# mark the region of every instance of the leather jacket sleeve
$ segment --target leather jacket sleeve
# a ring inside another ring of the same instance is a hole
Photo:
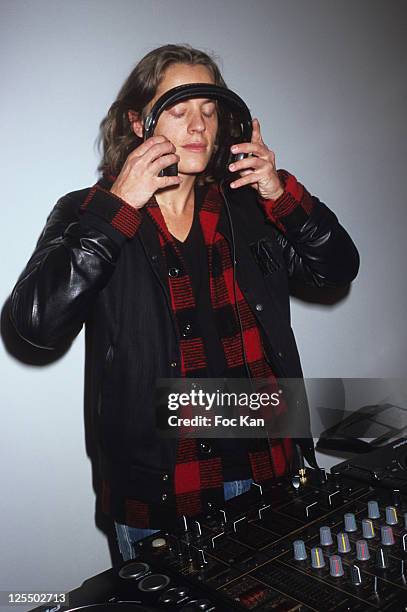
[[[347,285],[357,276],[360,261],[358,251],[349,235],[339,222],[335,214],[315,196],[311,196],[308,192],[294,177],[284,170],[278,170],[279,175],[285,186],[284,194],[276,201],[264,200],[261,203],[268,219],[278,228],[277,239],[283,252],[289,278],[314,287],[338,287]]]
[[[140,211],[136,211],[126,203],[106,191],[95,186],[93,189],[66,195],[59,200],[50,214],[31,257],[12,291],[10,303],[10,318],[19,335],[34,346],[51,350],[62,343],[71,341],[79,332],[90,311],[99,292],[105,287],[113,272],[123,243],[135,234],[141,221]]]

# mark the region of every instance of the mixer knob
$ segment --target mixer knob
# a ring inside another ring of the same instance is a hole
[[[151,541],[151,547],[155,549],[157,549],[165,547],[167,544],[167,540],[164,538],[160,538],[156,538],[155,539]]]
[[[360,569],[357,565],[352,565],[350,569],[350,571],[351,581],[354,586],[360,586],[362,583],[362,578],[361,574]]]
[[[313,547],[311,550],[312,567],[316,569],[319,569],[326,566],[325,561],[322,549],[319,547]]]
[[[211,538],[212,546],[213,549],[220,543],[219,540],[223,541],[225,534],[225,532],[222,532],[216,535]]]
[[[143,576],[149,572],[150,568],[148,564],[144,562],[133,561],[133,562],[127,564],[122,567],[119,571],[119,576],[124,579],[137,579]]]
[[[349,537],[347,533],[340,532],[337,535],[338,552],[344,554],[342,553],[346,553],[350,552],[351,548],[349,540]]]
[[[300,477],[297,475],[296,475],[292,477],[291,483],[295,491],[299,491],[298,490],[300,487]]]
[[[202,531],[200,522],[195,520],[194,523],[196,535],[199,539],[202,535]]]
[[[138,584],[138,589],[144,592],[153,592],[161,590],[166,587],[170,583],[170,579],[167,575],[161,574],[151,574],[142,578]]]
[[[176,588],[171,588],[167,590],[160,596],[159,601],[160,603],[169,604],[176,604],[186,598],[189,592],[188,588],[180,587],[174,587]]]
[[[302,561],[306,559],[307,559],[307,554],[304,541],[302,540],[295,540],[293,543],[294,555],[294,559],[297,561]]]
[[[198,567],[201,569],[205,567],[208,563],[203,549],[198,549],[197,554],[197,559]]]
[[[385,508],[386,516],[386,523],[389,525],[396,525],[398,522],[397,509],[393,506],[388,506]]]
[[[344,575],[344,573],[341,556],[337,555],[333,555],[329,558],[330,566],[330,575],[333,577],[340,577]]]
[[[326,471],[324,468],[320,468],[318,472],[317,473],[318,479],[320,483],[320,484],[324,484],[327,482],[327,478]]]
[[[362,522],[362,528],[363,538],[366,539],[371,539],[375,537],[375,533],[373,524],[372,520],[368,519],[363,519]]]
[[[181,519],[182,525],[182,529],[183,527],[184,532],[188,532],[188,523],[187,518],[184,514]]]
[[[376,564],[379,569],[385,569],[389,567],[388,555],[387,550],[381,547],[379,547],[376,554]]]
[[[199,600],[193,600],[184,605],[179,612],[196,612],[201,611],[206,612],[215,611],[215,606],[208,600],[201,599]]]
[[[333,542],[330,526],[323,526],[321,527],[320,528],[320,542],[322,546],[330,546],[334,543]]]
[[[399,489],[394,489],[393,492],[393,502],[394,506],[401,506],[402,503],[400,491]]]
[[[370,559],[370,554],[368,544],[365,540],[358,540],[356,543],[356,550],[357,560],[361,561],[365,561],[369,559]]]
[[[380,512],[378,502],[373,500],[368,502],[368,518],[371,519],[376,519],[380,518]]]
[[[357,528],[355,516],[353,513],[346,513],[344,516],[345,531],[348,532],[353,532],[357,531]]]
[[[386,546],[393,545],[394,545],[395,541],[393,531],[391,526],[382,526],[381,529],[381,543]]]

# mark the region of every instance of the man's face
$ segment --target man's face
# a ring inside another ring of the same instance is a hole
[[[215,101],[201,98],[180,102],[161,113],[153,135],[163,135],[175,145],[176,151],[180,158],[178,165],[179,174],[197,174],[204,171],[212,155],[218,127],[218,115]],[[191,65],[178,63],[170,65],[165,72],[164,76],[157,89],[155,96],[148,106],[147,111],[151,109],[156,100],[168,90],[181,85],[193,83],[204,83],[215,84],[212,75],[208,68],[202,65]]]

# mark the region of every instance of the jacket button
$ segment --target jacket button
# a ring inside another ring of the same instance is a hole
[[[282,351],[278,351],[277,355],[281,358],[284,358],[284,353]]]
[[[163,474],[162,479],[164,481],[168,481],[169,475],[167,474]]]
[[[201,442],[200,445],[200,449],[202,453],[209,454],[211,451],[212,450],[211,447],[208,442]]]
[[[182,336],[185,337],[189,336],[191,333],[191,331],[192,327],[190,323],[186,323],[184,327],[182,332]]]
[[[170,363],[171,368],[173,368],[177,367],[177,363],[178,362],[174,361]]]
[[[263,309],[263,304],[259,303],[255,306],[256,311],[262,311]]]
[[[151,259],[154,263],[155,262],[158,260],[158,256],[157,254],[153,254],[151,257]]]
[[[169,276],[172,277],[178,277],[180,273],[180,269],[179,268],[171,267],[173,268],[169,268],[168,273]]]
[[[168,497],[166,493],[163,493],[161,497],[162,501],[166,501],[167,497]]]

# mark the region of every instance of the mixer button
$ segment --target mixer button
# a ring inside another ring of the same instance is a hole
[[[333,555],[329,558],[330,566],[330,575],[335,578],[343,576],[345,574],[344,573],[341,556],[337,555]]]
[[[338,552],[343,554],[346,553],[350,552],[351,548],[349,540],[349,537],[347,533],[340,532],[337,535]]]
[[[143,578],[142,578],[138,585],[139,589],[144,592],[153,592],[158,591],[164,588],[169,584],[170,580],[168,576],[163,574],[152,574]]]
[[[371,519],[376,519],[380,518],[380,512],[378,502],[374,500],[368,502],[368,518]]]
[[[358,540],[356,543],[356,555],[358,560],[361,561],[365,561],[370,559],[370,553],[369,549],[368,544],[365,540]]]
[[[322,549],[319,547],[315,547],[311,549],[312,568],[319,569],[325,567],[325,561]]]
[[[381,529],[381,543],[386,546],[393,545],[395,544],[395,541],[393,531],[391,526],[382,526]]]
[[[297,561],[302,561],[306,559],[307,559],[307,554],[304,541],[302,540],[295,540],[293,543],[294,555],[294,559]]]
[[[386,521],[387,525],[396,525],[398,522],[397,509],[393,506],[388,506],[385,508],[386,516]]]
[[[362,528],[363,538],[366,539],[371,539],[375,537],[375,533],[373,524],[372,520],[368,519],[363,519],[362,522]]]
[[[321,527],[320,528],[320,540],[321,546],[330,546],[334,543],[333,542],[330,526],[323,526]]]
[[[347,513],[344,515],[344,519],[345,531],[348,532],[353,532],[357,531],[357,528],[356,521],[354,513]]]

